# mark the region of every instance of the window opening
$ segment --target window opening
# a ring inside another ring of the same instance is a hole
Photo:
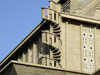
[[[84,58],[84,61],[86,61],[86,58]]]
[[[83,36],[86,36],[86,34],[83,34]]]
[[[54,37],[54,41],[56,44],[56,37]]]
[[[89,36],[92,37],[92,35]]]
[[[56,11],[54,14],[54,20],[56,20]]]

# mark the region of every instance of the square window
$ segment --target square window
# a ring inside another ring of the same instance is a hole
[[[84,49],[86,49],[86,46],[83,46]]]
[[[86,48],[86,46],[83,47]]]
[[[84,58],[84,61],[86,61],[86,58]]]
[[[83,37],[86,37],[87,35],[87,33],[83,32]],[[84,38],[84,40],[85,40],[85,39]]]
[[[93,63],[94,61],[94,59],[90,59],[90,62]]]
[[[90,37],[93,37],[91,34]]]
[[[93,49],[91,46],[90,49]]]
[[[86,34],[83,34],[83,36],[86,36]]]
[[[89,49],[92,50],[95,48],[91,46],[90,45]]]
[[[93,62],[93,60],[91,58],[91,62]]]
[[[84,62],[88,62],[88,58],[84,57],[83,60]]]
[[[92,38],[93,38],[93,34],[89,34],[89,37]],[[91,39],[91,41],[92,41],[92,40]]]

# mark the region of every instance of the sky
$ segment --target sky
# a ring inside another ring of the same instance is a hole
[[[0,61],[1,61],[16,47],[24,38],[25,37],[39,24],[42,20],[42,16],[41,7],[44,7],[49,6],[49,0],[0,0]]]

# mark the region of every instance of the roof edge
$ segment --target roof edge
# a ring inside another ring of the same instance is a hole
[[[14,53],[26,42],[37,30],[38,29],[46,22],[46,20],[42,20],[30,33],[17,45],[5,58],[0,62],[0,66],[10,58],[13,53]]]
[[[77,70],[78,71],[74,70],[71,70],[63,68],[59,68],[47,66],[36,64],[29,63],[16,61],[12,60],[0,71],[0,73],[4,71],[10,64],[15,64],[24,65],[28,66],[37,67],[43,68],[56,70],[60,71],[64,71],[69,72],[81,74],[91,74],[93,73],[80,72]]]

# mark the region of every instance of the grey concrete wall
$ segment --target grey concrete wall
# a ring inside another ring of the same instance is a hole
[[[74,23],[69,23],[68,28],[68,48],[67,52],[68,50],[67,54],[68,52],[67,63],[67,68],[70,69],[77,70],[81,70],[81,51],[80,53],[81,49],[80,44],[81,44],[80,39],[81,36],[80,31],[81,33],[80,29],[80,25],[78,25]]]
[[[13,65],[9,65],[3,72],[2,71],[0,75],[17,75],[17,74]]]
[[[17,75],[86,75],[84,74],[74,73],[62,70],[55,69],[42,67],[37,66],[39,67],[35,66],[34,67],[32,66],[28,66],[22,65],[14,64],[15,69],[17,73]]]
[[[96,29],[96,36],[95,34],[96,38],[95,37],[96,41],[95,43],[96,49],[96,54],[95,52],[96,56],[96,60],[95,58],[96,62],[96,69],[99,69],[100,67],[100,29]]]

